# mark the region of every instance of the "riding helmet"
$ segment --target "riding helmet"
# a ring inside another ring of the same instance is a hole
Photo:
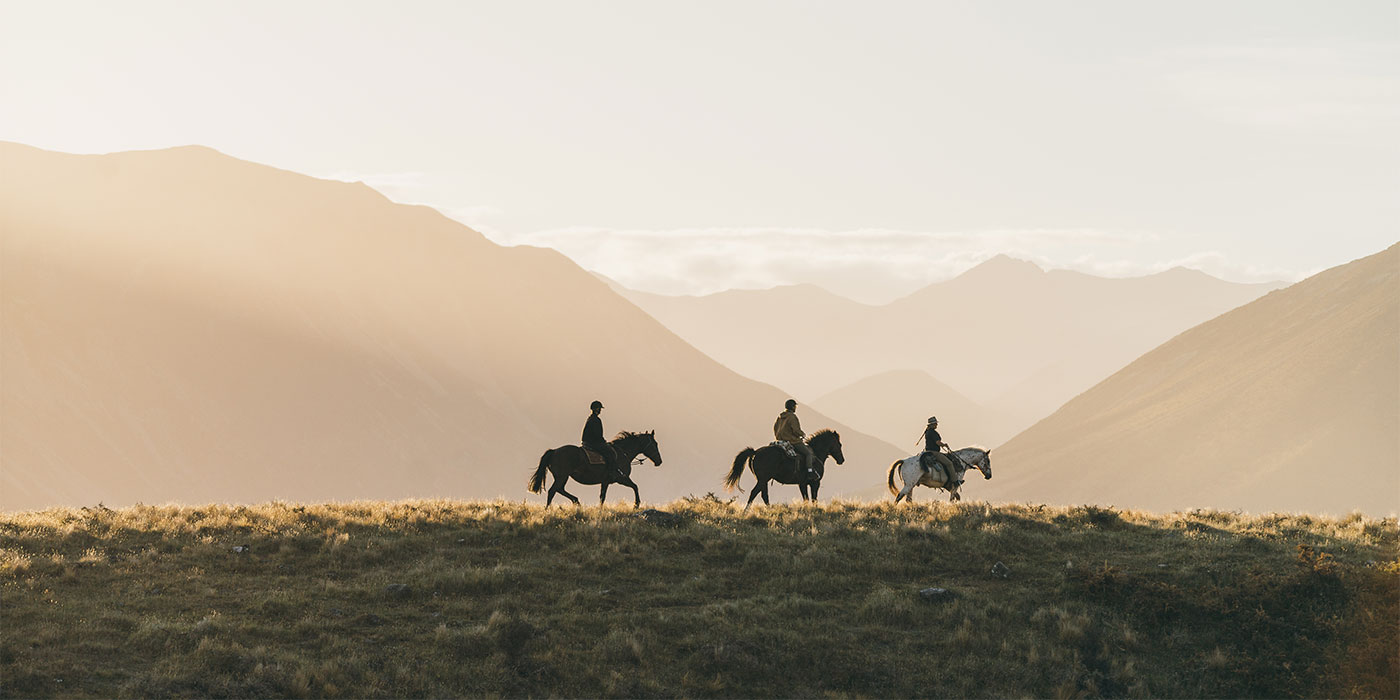
[[[794,410],[797,405],[796,401],[792,399],[787,399],[784,405],[786,409],[790,410]]]
[[[601,409],[605,406],[599,401],[595,400],[590,405],[590,410],[596,410]]]
[[[930,417],[927,422],[930,424],[936,424],[939,420],[935,417]]]

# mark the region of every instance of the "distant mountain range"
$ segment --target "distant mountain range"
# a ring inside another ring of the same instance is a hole
[[[866,493],[894,458],[910,453],[928,415],[938,415],[949,443],[992,445],[995,478],[967,491],[968,497],[1168,509],[1198,507],[1387,513],[1400,509],[1400,245],[1265,295],[1273,285],[1236,285],[1183,269],[1135,279],[1104,279],[997,257],[961,276],[882,306],[861,305],[809,285],[677,299],[612,288],[553,250],[501,247],[427,207],[394,204],[365,185],[326,181],[238,160],[201,147],[78,157],[0,142],[0,437],[0,510],[56,505],[382,499],[410,497],[527,498],[524,481],[546,448],[577,442],[589,400],[601,399],[608,431],[656,429],[666,464],[638,467],[643,498],[654,501],[720,490],[721,475],[740,448],[767,443],[783,399],[796,395],[805,429],[840,429],[849,461],[828,469],[826,494]],[[586,504],[596,499],[596,487],[573,487]]]
[[[915,443],[922,435],[933,406],[940,414],[940,427],[959,447],[971,444],[991,445],[1006,428],[997,422],[1000,418],[921,370],[894,370],[868,378],[826,394],[813,401],[813,407],[912,453],[922,447]]]
[[[1211,507],[1265,511],[1394,514],[1400,509],[1400,247],[1399,243],[1382,252],[1325,271],[1184,332],[1109,377],[994,452],[995,479],[978,493],[990,498],[1069,504],[1092,503],[1161,510]]]
[[[1236,284],[1180,268],[1140,278],[1112,279],[1063,270],[1045,271],[1030,263],[1000,255],[951,280],[934,284],[884,306],[862,305],[808,284],[755,291],[731,291],[700,297],[670,297],[614,288],[701,350],[743,375],[785,388],[833,412],[838,409],[826,394],[866,381],[876,382],[880,389],[851,390],[846,398],[859,399],[839,413],[869,431],[875,422],[892,420],[874,405],[906,404],[910,413],[882,435],[917,430],[918,417],[940,412],[951,425],[979,425],[977,440],[996,445],[1058,408],[1067,400],[1178,333],[1273,290],[1282,284]],[[925,396],[919,378],[924,376],[971,400],[978,407],[972,415],[950,412],[939,389]],[[910,370],[908,387],[888,380],[891,370]]]
[[[503,248],[429,208],[396,204],[364,185],[321,180],[246,162],[200,147],[91,156],[59,154],[10,143],[0,146],[0,509],[28,509],[54,505],[402,498],[406,497],[525,498],[525,481],[546,448],[577,442],[590,400],[601,399],[607,431],[656,429],[665,465],[637,468],[643,498],[654,501],[721,490],[721,475],[740,448],[766,443],[786,393],[772,386],[746,379],[696,350],[559,253],[544,248]],[[849,463],[829,468],[826,495],[873,481],[899,450],[803,407],[800,414],[808,432],[827,426],[842,431]],[[597,489],[574,486],[583,502],[596,502]]]

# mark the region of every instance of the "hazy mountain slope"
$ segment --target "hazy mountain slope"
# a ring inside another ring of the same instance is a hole
[[[938,415],[945,440],[959,447],[974,444],[993,446],[1010,437],[1005,430],[1005,421],[921,370],[895,370],[867,378],[822,396],[812,402],[812,407],[856,428],[911,452],[921,447],[914,443],[922,434],[926,420],[931,415]]]
[[[910,358],[936,361],[940,377],[986,403],[1009,402],[1050,410],[1180,332],[1249,301],[1279,286],[1232,284],[1198,272],[1177,268],[1141,278],[1107,279],[1065,270],[1043,271],[1032,264],[999,256],[948,282],[932,285],[892,304],[886,310],[896,318],[926,315],[938,329],[952,330],[962,342],[937,342],[937,335],[930,337],[930,351],[917,351],[913,345],[898,345]],[[1016,393],[1017,388],[1034,390]]]
[[[500,247],[431,209],[394,204],[364,185],[325,181],[238,160],[198,147],[92,156],[58,154],[0,143],[0,375],[0,509],[57,504],[304,499],[525,496],[523,482],[545,448],[577,441],[590,399],[603,399],[608,431],[657,429],[666,463],[637,474],[646,499],[719,489],[721,471],[742,446],[766,442],[785,393],[742,378],[709,359],[555,251]],[[829,469],[829,493],[870,481],[895,450],[844,429],[851,466]],[[802,416],[807,428],[842,427],[810,411]],[[596,490],[574,489],[583,498],[596,498]]]
[[[625,289],[620,292],[692,345],[743,375],[789,389],[801,400],[810,400],[819,394],[864,377],[857,368],[871,366],[865,352],[864,329],[875,308],[840,297],[814,285],[803,284],[760,290],[731,290],[701,297],[657,295]]]
[[[701,297],[667,297],[624,290],[625,295],[705,353],[747,376],[775,383],[810,399],[894,368],[920,369],[1001,415],[1017,418],[1005,429],[1012,435],[1147,351],[1184,330],[1260,296],[1279,285],[1246,285],[1227,282],[1181,268],[1141,278],[1109,279],[1065,271],[1046,272],[1031,263],[998,256],[948,282],[937,283],[884,306],[865,306],[809,286],[725,293]],[[795,326],[804,333],[800,353],[791,328]]]
[[[1399,244],[1377,254],[1326,271],[1192,329],[1153,350],[1009,442],[996,455],[996,479],[988,484],[988,497],[1067,503],[1094,503],[1159,509],[1209,507],[1344,513],[1357,508],[1373,513],[1394,513],[1400,506],[1400,248]]]

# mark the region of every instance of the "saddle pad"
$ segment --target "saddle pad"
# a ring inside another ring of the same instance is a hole
[[[599,453],[584,447],[583,449],[590,464],[601,465],[606,463],[605,458]]]
[[[941,466],[935,460],[931,459],[925,461],[924,457],[930,452],[924,451],[903,459],[907,463],[914,463],[919,464],[922,470],[926,473],[931,472],[941,474],[942,472]]]
[[[948,475],[945,472],[944,468],[936,460],[930,459],[927,463],[923,460],[923,456],[930,453],[926,451],[904,458],[904,462],[919,464],[922,471],[926,474],[932,474],[937,476],[941,479],[946,480]]]
[[[792,446],[790,442],[784,441],[774,441],[769,445],[779,447],[790,457],[798,457],[796,450]]]

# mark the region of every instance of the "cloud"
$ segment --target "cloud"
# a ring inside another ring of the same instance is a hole
[[[949,279],[999,254],[1034,262],[1045,269],[1069,269],[1107,277],[1151,275],[1180,265],[1233,281],[1252,282],[1301,279],[1295,271],[1238,264],[1216,250],[1142,262],[1147,248],[1161,248],[1162,236],[1152,232],[1112,231],[1088,228],[1049,228],[935,232],[872,228],[841,231],[812,228],[774,227],[681,228],[657,230],[579,226],[524,233],[509,232],[495,225],[505,212],[488,204],[441,206],[431,202],[438,187],[421,173],[334,173],[333,179],[366,182],[398,202],[427,204],[502,245],[529,245],[556,249],[583,267],[637,290],[670,295],[704,295],[732,289],[760,289],[784,285],[813,284],[862,303],[882,304],[938,281]]]
[[[1085,229],[1040,229],[963,232],[926,232],[878,229],[842,231],[802,228],[687,228],[667,230],[620,230],[592,227],[575,227],[513,235],[491,232],[486,234],[504,245],[533,245],[557,249],[583,266],[632,288],[662,294],[707,294],[729,289],[766,288],[777,285],[814,284],[865,303],[884,303],[933,282],[948,279],[996,255],[1004,254],[1034,262],[1046,269],[1073,269],[1104,276],[1137,276],[1184,265],[1243,282],[1293,277],[1285,270],[1260,270],[1232,264],[1220,253],[1205,253],[1164,262],[1144,263],[1130,261],[1129,255],[1160,239],[1156,234]]]

